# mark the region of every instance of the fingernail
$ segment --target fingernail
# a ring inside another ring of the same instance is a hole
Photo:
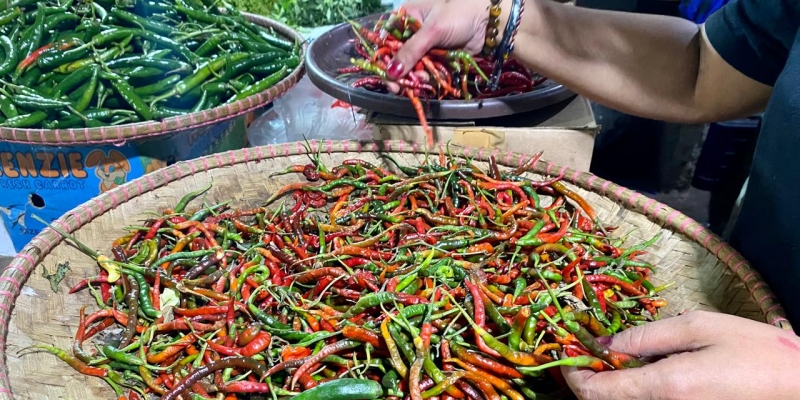
[[[601,336],[596,339],[599,343],[605,346],[610,346],[613,341],[613,336]]]
[[[393,80],[399,79],[404,69],[402,63],[396,60],[392,60],[387,67],[387,73],[389,78]]]

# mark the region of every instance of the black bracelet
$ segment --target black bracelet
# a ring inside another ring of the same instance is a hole
[[[510,9],[509,19],[505,28],[503,38],[500,44],[496,48],[494,54],[494,67],[490,87],[492,91],[496,91],[499,84],[499,76],[502,70],[503,63],[507,60],[509,56],[513,51],[514,41],[521,22],[522,13],[524,12],[524,0],[512,0],[511,11]]]

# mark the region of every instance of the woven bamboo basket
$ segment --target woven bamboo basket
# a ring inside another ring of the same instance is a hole
[[[245,17],[257,25],[269,29],[295,43],[302,43],[299,65],[285,78],[269,89],[236,102],[197,112],[164,119],[160,121],[147,121],[131,124],[93,128],[61,129],[24,129],[0,127],[0,141],[33,144],[62,145],[81,145],[105,143],[121,143],[125,141],[156,137],[171,133],[192,130],[214,125],[247,113],[268,104],[295,85],[304,74],[306,45],[304,40],[300,34],[286,25],[271,19],[253,14],[243,13]]]
[[[791,329],[782,309],[763,280],[737,252],[701,225],[677,211],[635,192],[592,175],[540,160],[535,169],[537,175],[560,175],[592,203],[606,226],[617,226],[616,235],[632,233],[626,245],[648,239],[662,231],[662,235],[644,259],[657,265],[655,284],[676,283],[662,294],[670,304],[663,311],[668,315],[676,315],[686,310],[703,309],[733,314]],[[76,331],[80,306],[94,303],[87,292],[68,296],[66,289],[84,278],[97,275],[98,265],[67,244],[49,227],[33,240],[0,276],[0,335],[4,358],[0,364],[0,399],[111,399],[114,395],[101,379],[83,377],[49,354],[18,355],[19,350],[35,343],[46,343],[69,349]],[[234,200],[234,207],[251,207],[259,204],[282,185],[301,179],[293,175],[271,178],[266,176],[290,165],[308,162],[307,151],[300,142],[282,145],[245,149],[178,163],[116,188],[69,212],[55,223],[92,247],[109,254],[111,241],[122,234],[121,227],[146,219],[146,212],[173,206],[185,193],[214,182],[207,201]],[[348,158],[360,158],[373,163],[386,165],[379,153],[388,153],[409,164],[422,162],[424,148],[403,142],[312,142],[311,148],[321,150],[324,164],[334,165]],[[512,167],[523,164],[531,156],[472,148],[451,147],[452,153],[482,162],[494,155],[501,165]],[[56,264],[69,260],[71,269],[55,294],[42,274],[43,267],[53,271]]]

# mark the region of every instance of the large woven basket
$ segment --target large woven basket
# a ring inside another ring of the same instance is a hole
[[[702,226],[679,212],[642,195],[589,174],[541,161],[534,168],[538,174],[563,175],[594,205],[605,224],[619,227],[614,233],[623,235],[633,231],[629,242],[640,242],[661,231],[662,235],[645,258],[657,265],[656,283],[676,282],[672,288],[663,293],[670,305],[663,310],[670,316],[687,310],[702,309],[730,313],[791,329],[782,309],[763,280],[738,253]],[[74,336],[80,307],[93,302],[88,293],[69,295],[64,292],[81,279],[98,274],[96,264],[64,242],[53,229],[45,229],[14,260],[0,277],[0,338],[5,358],[0,365],[0,399],[111,399],[114,395],[102,380],[83,377],[49,354],[18,355],[19,350],[35,343],[46,343],[69,349]],[[215,202],[235,198],[234,207],[256,206],[282,185],[300,179],[296,176],[268,178],[269,174],[293,164],[308,163],[307,151],[299,142],[283,145],[246,149],[175,164],[110,191],[71,211],[55,223],[92,247],[108,254],[111,241],[122,234],[122,227],[145,219],[147,212],[172,206],[186,193],[213,181],[214,185],[207,200]],[[360,158],[376,164],[384,164],[378,153],[390,153],[406,163],[419,163],[424,156],[423,148],[402,142],[363,143],[327,141],[312,143],[312,148],[321,150],[325,164],[333,165],[347,158]],[[531,158],[526,155],[476,149],[451,147],[452,153],[485,161],[493,154],[501,165],[517,166]],[[72,269],[55,294],[42,276],[42,267],[52,270],[56,264],[68,260]]]
[[[160,121],[144,121],[139,123],[95,128],[60,129],[24,129],[0,127],[0,140],[21,143],[57,145],[81,145],[101,143],[120,143],[130,140],[149,138],[175,132],[191,130],[219,123],[247,113],[268,104],[295,85],[304,74],[306,45],[304,40],[300,34],[286,25],[271,19],[253,14],[243,13],[245,17],[257,25],[269,29],[295,43],[302,43],[299,65],[285,78],[267,90],[238,101],[198,112],[164,119]]]

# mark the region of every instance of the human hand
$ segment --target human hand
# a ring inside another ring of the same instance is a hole
[[[395,57],[387,66],[387,71],[389,78],[395,80],[406,75],[431,48],[462,49],[476,55],[483,48],[491,4],[490,0],[412,0],[401,6],[406,10],[407,15],[421,22],[421,28],[410,38],[404,44]]]
[[[720,313],[696,311],[684,315],[655,322],[632,328],[601,341],[617,351],[641,357],[666,357],[640,368],[596,373],[592,371],[569,368],[562,369],[568,384],[580,400],[617,399],[799,399],[800,389],[800,339],[792,333],[766,324]]]

